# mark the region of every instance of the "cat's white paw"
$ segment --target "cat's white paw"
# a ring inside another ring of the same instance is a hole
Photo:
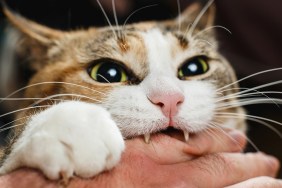
[[[94,176],[103,171],[114,167],[118,162],[125,147],[124,141],[120,132],[115,123],[111,118],[109,113],[103,108],[93,104],[72,101],[58,104],[34,116],[28,124],[24,132],[13,146],[12,151],[0,169],[0,173],[7,173],[19,167],[24,166],[32,167],[40,169],[49,179],[58,179],[62,175],[69,177],[75,175],[86,178]]]

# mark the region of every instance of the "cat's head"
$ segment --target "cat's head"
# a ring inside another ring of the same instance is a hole
[[[230,65],[218,52],[215,36],[211,29],[214,18],[214,8],[210,7],[207,11],[203,12],[203,8],[196,3],[185,10],[179,18],[160,22],[144,22],[122,26],[95,28],[67,32],[51,29],[23,18],[6,9],[6,15],[16,28],[21,32],[22,38],[19,45],[19,54],[29,60],[29,65],[35,72],[29,84],[34,86],[27,88],[26,97],[42,98],[54,95],[54,99],[77,99],[97,103],[108,109],[125,137],[130,137],[138,135],[143,135],[164,130],[170,127],[183,130],[185,132],[196,132],[223,125],[237,128],[244,129],[243,118],[231,119],[227,114],[241,111],[241,107],[229,108],[227,103],[236,103],[236,97],[223,97],[236,91],[237,84],[230,84],[236,81],[236,77]]]

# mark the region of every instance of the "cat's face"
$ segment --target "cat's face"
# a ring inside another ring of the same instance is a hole
[[[209,32],[201,32],[203,25],[198,25],[192,35],[187,34],[186,30],[189,24],[184,23],[179,29],[177,20],[166,22],[148,22],[112,28],[111,27],[97,28],[66,33],[47,29],[37,25],[30,30],[25,32],[28,36],[23,45],[32,44],[32,48],[28,51],[33,59],[32,65],[37,72],[31,80],[30,84],[45,82],[58,82],[52,84],[48,83],[31,87],[26,91],[26,96],[39,98],[59,94],[63,94],[60,98],[69,99],[77,99],[97,103],[103,106],[109,111],[125,137],[149,134],[172,127],[188,132],[196,132],[221,125],[243,129],[241,119],[218,118],[217,113],[224,112],[239,112],[241,108],[226,109],[221,106],[229,99],[223,100],[223,96],[232,92],[231,88],[220,89],[236,80],[233,70],[225,59],[218,53],[216,43],[213,34]],[[184,14],[187,23],[195,19],[192,15],[195,8],[191,9]],[[46,35],[41,35],[44,29]],[[205,27],[209,26],[206,21]],[[235,88],[236,84],[231,86]]]

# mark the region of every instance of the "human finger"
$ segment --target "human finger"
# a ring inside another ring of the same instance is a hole
[[[181,173],[186,175],[190,180],[193,179],[199,187],[223,187],[228,185],[232,185],[246,180],[252,178],[260,176],[265,176],[274,177],[279,169],[279,161],[275,158],[271,156],[266,155],[262,153],[249,153],[245,154],[241,153],[220,153],[218,154],[213,154],[204,156],[182,164],[178,164],[177,172],[181,171]]]
[[[232,185],[225,188],[243,188],[241,187],[248,188],[281,188],[282,186],[282,180],[273,178],[272,177],[262,176],[260,177],[252,178],[234,185]]]
[[[214,129],[212,135],[206,132],[202,132],[191,136],[188,142],[183,141],[183,139],[177,137],[181,135],[177,135],[155,134],[151,135],[150,143],[146,145],[145,141],[141,137],[130,140],[128,140],[128,148],[131,145],[135,145],[132,147],[141,150],[149,156],[160,164],[171,164],[178,163],[186,161],[191,160],[201,155],[219,152],[233,152],[242,151],[246,143],[245,135],[241,132],[236,130],[224,129]],[[139,145],[137,148],[135,144]]]
[[[194,135],[191,138],[188,143],[189,147],[186,148],[185,152],[190,154],[197,155],[201,155],[213,153],[224,152],[238,152],[243,151],[243,150],[246,145],[246,137],[242,131],[236,130],[226,129],[222,129],[216,128],[218,129],[210,129]]]

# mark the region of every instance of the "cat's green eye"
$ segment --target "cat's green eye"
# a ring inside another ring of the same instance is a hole
[[[178,71],[178,76],[180,79],[184,79],[187,77],[195,76],[200,75],[205,73],[209,70],[209,66],[206,57],[198,56],[200,57],[197,57],[190,59],[182,65]]]
[[[104,60],[102,61],[101,61],[96,64],[89,69],[89,73],[92,79],[93,79],[98,82],[105,83],[109,83],[124,82],[128,81],[128,77],[126,72],[123,67],[116,63],[110,60]]]

